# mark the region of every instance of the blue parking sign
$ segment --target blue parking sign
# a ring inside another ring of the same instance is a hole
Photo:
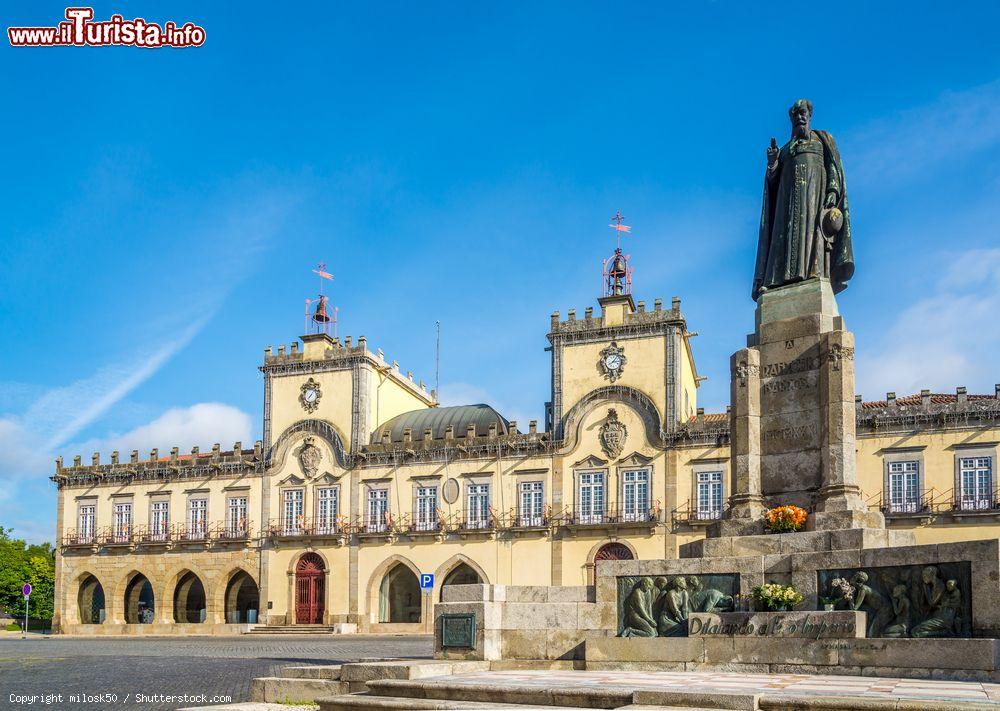
[[[428,573],[421,573],[419,578],[420,586],[421,590],[429,590],[433,589],[435,577],[434,574]]]

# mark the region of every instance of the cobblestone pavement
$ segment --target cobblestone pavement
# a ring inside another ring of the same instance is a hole
[[[150,711],[200,705],[197,699],[184,702],[154,701],[136,703],[137,695],[206,695],[209,703],[214,696],[229,696],[233,702],[248,700],[251,678],[277,675],[282,666],[291,664],[336,663],[367,658],[432,657],[433,639],[425,636],[355,636],[327,637],[276,636],[262,637],[111,638],[102,639],[53,637],[0,638],[0,709],[35,708],[93,710],[135,708]],[[62,694],[62,701],[35,698],[33,705],[12,696],[55,695]],[[69,694],[84,694],[91,698],[72,702]]]

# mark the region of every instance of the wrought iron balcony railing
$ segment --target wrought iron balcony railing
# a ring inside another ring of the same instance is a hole
[[[238,521],[233,521],[219,522],[213,525],[210,535],[213,540],[226,541],[244,541],[249,540],[252,536],[253,522],[247,519],[242,519]]]
[[[62,543],[63,546],[90,546],[95,545],[98,541],[97,533],[92,529],[84,529],[80,530],[68,530],[63,534]]]
[[[952,510],[958,512],[988,512],[1000,510],[1000,493],[996,489],[992,490],[983,490],[964,492],[957,492],[952,502]]]
[[[206,542],[210,540],[209,532],[210,528],[207,522],[200,522],[196,523],[180,523],[173,525],[171,534],[173,541],[180,543],[191,542]]]
[[[605,526],[652,525],[659,522],[661,513],[658,506],[647,506],[618,506],[595,510],[591,509],[578,509],[566,508],[553,516],[555,525],[570,526]]]
[[[291,520],[279,518],[269,520],[266,533],[270,537],[301,537],[340,536],[350,533],[352,529],[349,523],[336,519],[299,517]]]
[[[136,526],[134,539],[137,544],[166,544],[173,540],[171,527],[162,523],[161,525],[150,525]]]

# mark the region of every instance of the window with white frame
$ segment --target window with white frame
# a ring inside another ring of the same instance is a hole
[[[416,530],[423,531],[436,530],[438,525],[437,504],[437,486],[420,486],[416,488],[416,499],[415,524]]]
[[[519,489],[519,525],[525,527],[544,526],[544,504],[543,481],[520,482]]]
[[[93,542],[96,528],[96,505],[92,504],[83,504],[78,507],[78,523],[77,540],[82,543]]]
[[[290,534],[301,532],[304,526],[304,490],[300,489],[288,489],[283,492],[282,521],[282,526],[285,533]]]
[[[894,461],[888,463],[888,490],[887,495],[889,512],[897,513],[916,512],[920,510],[919,470],[920,462],[916,460],[908,461]]]
[[[650,513],[650,473],[648,469],[622,471],[622,516],[624,521],[634,521],[647,520]]]
[[[151,540],[156,541],[166,541],[168,538],[169,526],[169,502],[166,500],[160,500],[151,502],[149,534]]]
[[[316,528],[318,533],[327,534],[336,532],[338,528],[339,504],[339,487],[324,487],[316,490]]]
[[[207,498],[193,498],[188,500],[187,525],[187,537],[191,539],[201,539],[205,537],[207,533],[207,510],[208,502]]]
[[[245,535],[248,531],[249,524],[248,519],[248,498],[245,496],[233,496],[228,498],[227,502],[226,523],[226,532],[229,537],[237,537]]]
[[[368,532],[382,532],[387,530],[389,522],[388,503],[388,489],[369,489],[367,495],[366,518],[366,528]]]
[[[975,456],[971,457],[960,457],[959,462],[960,496],[959,501],[960,507],[964,510],[989,510],[995,507],[992,480],[992,457],[986,456]]]
[[[697,519],[716,519],[721,518],[723,509],[723,471],[700,471],[696,473],[695,508],[695,515]]]
[[[127,542],[131,540],[132,526],[132,502],[126,503],[116,503],[113,507],[113,538],[114,542]]]
[[[584,524],[593,523],[603,523],[605,511],[605,472],[580,472],[578,476],[578,489],[577,496],[579,507],[576,522]]]
[[[487,528],[490,524],[490,486],[487,482],[483,484],[467,484],[467,511],[466,524],[468,528]]]

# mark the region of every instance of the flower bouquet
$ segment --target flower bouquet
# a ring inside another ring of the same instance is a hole
[[[803,601],[804,596],[792,587],[774,583],[768,583],[755,587],[752,592],[753,598],[758,605],[766,610],[772,611],[787,610]]]
[[[807,516],[807,512],[802,508],[792,505],[774,507],[765,513],[765,526],[768,531],[775,533],[797,532],[803,530]]]

